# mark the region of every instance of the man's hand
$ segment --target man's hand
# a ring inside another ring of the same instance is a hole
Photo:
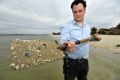
[[[70,51],[70,52],[75,50],[76,43],[73,41],[67,41],[69,42],[65,42],[64,45],[67,45],[66,51]]]
[[[100,34],[99,36],[97,28],[93,27],[91,30],[91,37],[90,41],[100,41],[101,39]]]
[[[96,34],[92,34],[91,37],[91,41],[100,41],[101,39],[100,35],[97,33]]]

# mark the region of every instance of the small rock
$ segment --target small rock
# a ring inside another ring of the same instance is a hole
[[[120,44],[119,44],[117,45],[116,46],[116,47],[120,47]]]

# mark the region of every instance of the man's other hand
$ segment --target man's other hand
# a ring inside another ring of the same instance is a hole
[[[101,40],[101,36],[97,33],[92,35],[91,36],[91,41],[100,41]]]

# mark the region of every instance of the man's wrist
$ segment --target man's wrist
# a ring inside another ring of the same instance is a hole
[[[79,40],[75,41],[76,46],[78,44],[80,44],[80,40]]]

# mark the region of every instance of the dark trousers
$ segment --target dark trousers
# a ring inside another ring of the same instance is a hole
[[[87,59],[73,59],[69,58],[64,58],[63,60],[64,62],[63,66],[64,80],[73,80],[77,77],[78,80],[87,80],[87,76],[89,68],[88,61]]]

